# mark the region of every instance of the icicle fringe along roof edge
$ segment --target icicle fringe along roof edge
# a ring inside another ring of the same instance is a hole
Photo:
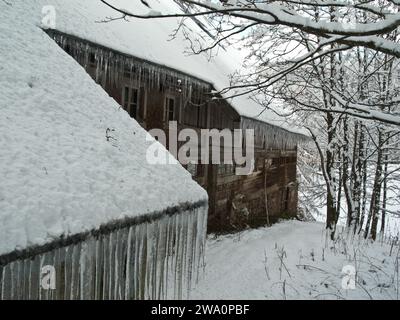
[[[126,58],[132,58],[140,62],[145,63],[171,71],[171,72],[179,74],[186,77],[189,77],[199,82],[202,82],[208,86],[213,86],[210,82],[187,72],[174,68],[165,64],[160,63],[149,60],[115,49],[103,45],[70,33],[63,32],[57,29],[42,28],[42,30],[50,36],[54,41],[56,36],[64,36],[72,39],[77,41],[84,42],[94,47],[111,52],[114,54],[120,55]]]
[[[76,0],[52,0],[44,2],[44,0],[37,0],[38,2],[53,5],[57,13],[57,22],[54,29],[70,36],[74,36],[118,52],[147,61],[190,76],[212,85],[218,91],[230,86],[230,77],[242,68],[238,50],[232,47],[222,49],[210,56],[203,54],[192,54],[185,52],[187,45],[185,37],[176,29],[180,24],[180,20],[175,18],[165,19],[143,19],[115,20],[109,23],[98,23],[107,17],[115,15],[115,11],[95,0],[87,0],[83,3]],[[306,131],[292,122],[270,110],[266,110],[248,95],[238,96],[230,99],[227,94],[224,98],[229,98],[228,104],[241,116],[246,116],[289,131],[295,134],[308,135]],[[150,4],[153,9],[162,12],[183,12],[181,7],[173,1],[165,0],[151,0]],[[147,8],[138,1],[120,0],[115,0],[114,4],[131,12],[146,13]],[[189,33],[194,37],[199,36],[205,40],[209,38],[194,20],[189,19],[184,21]]]
[[[17,260],[4,266],[0,266],[0,300],[141,300],[148,299],[152,300],[181,299],[189,297],[192,285],[199,281],[199,273],[204,263],[207,221],[207,207],[199,207],[180,214],[168,215],[148,223],[133,225],[104,234],[98,234],[71,245],[40,253],[31,258]],[[54,290],[44,290],[42,275],[43,267],[54,266]]]
[[[105,46],[83,38],[54,29],[43,29],[53,40],[65,50],[65,44],[62,43],[68,38],[82,45],[86,44],[92,46],[92,48],[110,52],[115,56],[120,56],[125,59],[132,59],[143,65],[153,66],[160,69],[165,69],[166,72],[172,72],[175,76],[187,79],[191,79],[197,85],[201,84],[202,88],[209,88],[210,92],[215,89],[214,84],[189,73],[179,70],[164,64],[162,64],[148,60],[111,48]],[[240,113],[229,101],[225,99],[226,103],[234,109],[242,119],[242,128],[253,128],[257,131],[263,132],[263,134],[270,129],[274,130],[274,134],[278,133],[282,133],[282,139],[290,138],[294,143],[306,141],[309,138],[306,134],[293,131],[275,124],[270,123],[267,121],[260,118],[247,116]],[[262,124],[266,127],[261,130],[258,130]],[[249,125],[252,121],[255,125]],[[118,70],[119,72],[123,72],[123,70]]]
[[[109,234],[117,230],[145,223],[150,223],[153,221],[158,220],[166,216],[171,216],[181,214],[185,212],[203,207],[208,208],[208,200],[202,200],[194,203],[183,203],[177,206],[164,209],[166,210],[151,213],[147,213],[141,216],[129,217],[120,220],[112,221],[97,228],[96,229],[68,236],[62,236],[58,239],[43,245],[36,245],[20,250],[15,250],[6,254],[0,255],[0,266],[4,266],[12,262],[19,260],[31,258],[37,255],[53,250],[82,242],[86,240],[90,237],[97,237],[105,234]]]

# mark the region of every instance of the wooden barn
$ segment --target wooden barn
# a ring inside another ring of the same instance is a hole
[[[168,36],[172,29],[173,23],[165,25],[160,21],[150,21],[118,21],[96,25],[102,30],[92,30],[90,21],[85,23],[85,32],[67,32],[63,27],[46,30],[49,36],[84,68],[91,77],[135,119],[147,130],[158,128],[163,129],[167,132],[171,121],[177,121],[179,131],[185,128],[192,128],[198,131],[202,129],[253,129],[255,153],[254,162],[254,170],[251,174],[243,176],[235,175],[235,164],[190,164],[185,166],[197,182],[207,190],[209,197],[209,212],[208,231],[221,232],[269,224],[281,218],[295,217],[297,210],[297,182],[296,178],[297,144],[304,136],[290,130],[277,116],[268,110],[260,115],[260,108],[250,99],[223,100],[220,96],[211,100],[212,92],[221,89],[221,83],[227,83],[229,73],[235,71],[234,59],[228,67],[225,60],[230,58],[231,52],[223,52],[223,56],[210,61],[200,56],[187,56],[183,54],[186,42],[177,36],[170,42]],[[156,52],[164,50],[173,53],[175,57],[172,61]],[[141,52],[144,47],[148,53],[148,58]],[[198,27],[192,20],[191,30]],[[112,41],[107,39],[108,32],[112,34]],[[103,17],[112,14],[106,10]],[[140,27],[140,34],[136,31]],[[158,33],[154,35],[155,28]]]

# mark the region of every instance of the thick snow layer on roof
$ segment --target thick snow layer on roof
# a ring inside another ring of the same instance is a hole
[[[83,69],[40,29],[37,23],[41,13],[38,2],[30,1],[8,3],[0,0],[0,230],[0,256],[14,250],[47,243],[63,235],[67,236],[94,229],[106,223],[128,217],[134,217],[161,210],[186,202],[194,202],[207,199],[207,194],[191,177],[181,165],[149,165],[145,158],[147,146],[154,142],[146,141],[147,133],[98,86]],[[77,10],[75,14],[81,17],[86,12]]]
[[[238,52],[232,48],[218,50],[218,54],[210,59],[207,54],[199,55],[188,54],[188,48],[189,44],[181,32],[176,33],[172,40],[172,35],[179,25],[181,18],[156,19],[142,19],[128,18],[129,21],[119,20],[107,23],[97,23],[111,17],[115,18],[121,15],[98,0],[28,0],[33,1],[32,14],[40,13],[41,5],[54,5],[57,15],[55,29],[149,61],[170,67],[197,77],[214,85],[217,90],[221,90],[229,86],[231,75],[241,68],[241,59]],[[270,110],[266,110],[247,96],[238,96],[229,101],[240,115],[258,119],[294,132],[303,132]],[[148,0],[151,9],[142,4],[140,0],[110,0],[109,2],[118,7],[137,14],[150,14],[154,12],[171,13],[182,12],[179,6],[172,0]],[[200,35],[204,37],[204,32],[192,21],[186,18],[185,23],[187,32],[192,32],[195,38]],[[228,92],[229,97],[234,93]]]

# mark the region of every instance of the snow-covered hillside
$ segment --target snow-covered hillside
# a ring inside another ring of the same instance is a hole
[[[399,244],[392,246],[390,242],[384,243],[346,240],[345,236],[339,236],[336,242],[326,241],[323,224],[314,222],[285,221],[269,228],[246,231],[242,233],[215,238],[209,237],[205,262],[205,272],[190,297],[194,299],[399,299]],[[353,266],[357,273],[355,289],[343,289],[342,282],[348,283],[347,287],[351,288],[351,283],[347,282],[343,270],[344,266],[351,271]]]
[[[89,75],[40,28],[40,6],[36,13],[29,10],[33,2],[12,2],[0,1],[0,235],[0,256],[16,249],[22,249],[34,245],[42,245],[60,237],[91,230],[109,222],[163,210],[184,202],[194,202],[207,199],[207,194],[191,177],[181,165],[151,165],[146,160],[146,149],[154,140],[146,141],[147,133],[111,98],[91,79]]]

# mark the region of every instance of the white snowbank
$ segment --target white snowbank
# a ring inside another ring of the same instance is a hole
[[[214,239],[210,236],[206,250],[205,273],[190,295],[191,299],[351,299],[398,299],[399,280],[396,260],[399,256],[399,245],[392,246],[386,243],[362,241],[350,241],[340,235],[336,242],[326,241],[323,223],[288,221],[270,227],[246,231],[240,234],[224,236]],[[352,266],[357,273],[355,289],[343,288],[342,283],[345,275],[342,271],[344,266]]]
[[[109,18],[121,17],[122,15],[97,0],[29,0],[32,5],[23,4],[33,15],[37,14],[37,21],[41,20],[40,13],[43,5],[53,5],[56,10],[56,30],[85,39],[136,57],[140,58],[181,71],[213,84],[218,91],[230,86],[230,76],[241,68],[241,58],[236,50],[230,46],[227,50],[220,48],[217,53],[214,49],[212,59],[206,54],[198,55],[190,54],[189,43],[181,32],[176,33],[172,40],[172,36],[179,25],[181,18],[156,19],[144,19],[126,18],[130,21],[118,20],[107,23],[98,23]],[[258,119],[293,132],[305,134],[305,130],[288,123],[286,119],[271,111],[264,109],[246,95],[231,99],[230,103],[240,115]],[[155,11],[164,13],[182,13],[180,7],[172,0],[152,0],[148,1],[153,11],[139,1],[125,0],[110,0],[114,6],[135,14],[147,14]],[[186,29],[193,39],[207,37],[197,24],[187,18],[185,21]],[[228,97],[236,93],[229,91]]]
[[[207,194],[180,165],[149,165],[145,158],[147,146],[151,143],[145,140],[146,132],[99,87],[82,68],[39,28],[38,24],[41,13],[40,1],[29,1],[16,2],[0,1],[0,230],[0,255],[16,249],[22,249],[32,245],[41,245],[63,235],[69,235],[93,229],[113,220],[145,214],[184,202],[192,202],[207,199]],[[75,14],[85,19],[86,11],[77,10]],[[91,7],[84,1],[82,5],[87,11]],[[75,8],[71,1],[71,11]],[[70,3],[64,0],[58,3]]]

